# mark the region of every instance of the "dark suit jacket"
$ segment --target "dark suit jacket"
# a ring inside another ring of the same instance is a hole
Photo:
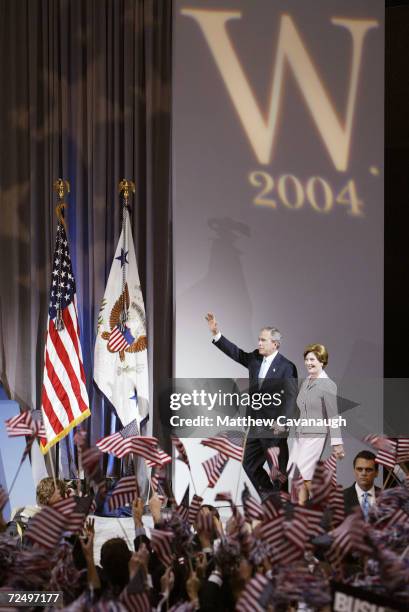
[[[279,393],[282,400],[281,405],[276,406],[272,405],[264,407],[256,411],[254,410],[249,412],[254,418],[276,418],[281,415],[288,417],[293,417],[296,413],[296,399],[298,391],[297,376],[297,370],[294,364],[280,353],[276,355],[268,370],[261,388],[259,388],[259,372],[263,359],[258,350],[249,353],[242,350],[222,335],[218,341],[214,342],[215,346],[231,358],[248,369],[249,375],[249,386],[251,394],[262,392],[272,395]]]
[[[344,504],[345,514],[351,514],[355,510],[357,506],[361,507],[360,506],[357,494],[356,492],[355,483],[353,485],[343,490],[344,500]],[[380,494],[381,489],[375,486],[375,498]]]

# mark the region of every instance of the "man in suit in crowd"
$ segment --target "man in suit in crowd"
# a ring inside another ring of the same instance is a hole
[[[248,369],[249,375],[249,387],[250,395],[257,393],[267,394],[271,397],[278,393],[280,400],[275,406],[273,402],[257,411],[249,409],[248,414],[255,418],[277,419],[277,416],[294,417],[296,409],[296,398],[298,389],[297,380],[297,371],[294,364],[278,352],[281,341],[281,333],[275,327],[265,327],[260,330],[258,341],[258,349],[248,353],[239,348],[221,334],[214,313],[208,313],[206,317],[210,331],[212,332],[214,345],[231,358]],[[252,431],[248,437],[243,460],[243,467],[260,496],[262,500],[266,499],[270,494],[278,490],[280,486],[278,480],[273,483],[263,466],[266,460],[271,463],[266,451],[273,446],[279,447],[279,468],[282,473],[286,473],[288,460],[287,429],[276,425],[271,429],[264,428],[259,431]]]
[[[359,505],[365,519],[367,519],[370,507],[376,504],[376,498],[381,490],[373,484],[378,474],[378,465],[375,461],[375,456],[371,451],[363,450],[357,454],[354,459],[353,464],[355,479],[355,483],[348,488],[344,489],[344,505],[346,514],[351,514]]]

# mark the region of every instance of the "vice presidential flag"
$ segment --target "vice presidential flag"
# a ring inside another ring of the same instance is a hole
[[[123,226],[111,268],[103,300],[99,312],[94,361],[94,378],[97,385],[114,407],[123,426],[136,419],[139,433],[149,417],[149,390],[145,312],[128,212],[125,207]]]
[[[44,370],[42,394],[42,414],[46,437],[41,439],[40,447],[43,453],[68,434],[71,429],[90,415],[89,403],[84,372],[77,309],[75,281],[71,264],[68,242],[63,222],[59,220],[57,228],[56,246],[54,254],[49,306],[49,310],[44,362]]]

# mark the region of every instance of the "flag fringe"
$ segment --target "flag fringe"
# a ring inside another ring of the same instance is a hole
[[[78,418],[73,421],[63,430],[50,442],[48,442],[44,447],[40,442],[40,448],[43,455],[47,454],[48,451],[57,443],[62,439],[76,426],[92,414],[89,408],[81,414]]]

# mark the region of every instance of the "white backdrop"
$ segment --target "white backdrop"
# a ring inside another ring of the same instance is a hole
[[[377,393],[364,395],[359,420],[373,429],[382,425],[383,325],[383,109],[384,3],[379,0],[287,0],[277,3],[266,0],[174,0],[173,115],[173,157],[175,349],[175,376],[179,378],[245,377],[245,370],[212,347],[204,316],[207,311],[215,311],[225,335],[247,351],[255,349],[259,329],[265,325],[276,325],[284,334],[282,353],[296,363],[300,376],[304,375],[303,346],[315,341],[327,345],[330,357],[327,374],[338,382],[347,380],[348,398],[355,399],[352,378],[363,381],[376,380]],[[206,486],[200,463],[212,453],[192,439],[186,442],[199,492]],[[348,455],[339,473],[343,484],[351,483],[351,457],[364,446],[353,440],[346,442]],[[235,488],[239,469],[230,462],[216,489]],[[183,465],[176,465],[176,492],[180,495],[187,479]],[[206,492],[206,500],[212,500],[214,492]]]

